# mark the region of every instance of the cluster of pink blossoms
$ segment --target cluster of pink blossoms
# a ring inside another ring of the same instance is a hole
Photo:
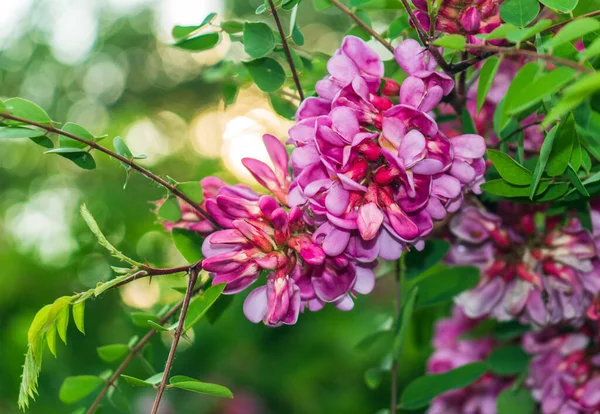
[[[246,289],[266,274],[266,284],[253,290],[244,302],[244,313],[253,322],[261,321],[270,326],[295,323],[303,309],[317,311],[330,302],[342,310],[352,309],[354,295],[370,293],[375,283],[374,269],[378,258],[395,260],[411,246],[420,247],[436,221],[459,209],[466,191],[479,192],[479,184],[483,181],[485,140],[477,135],[445,136],[429,113],[454,86],[451,78],[435,70],[436,62],[415,40],[405,40],[395,51],[396,61],[410,75],[401,85],[385,79],[381,58],[359,38],[346,36],[341,47],[327,64],[328,76],[315,85],[319,96],[306,99],[297,111],[297,123],[289,131],[289,142],[295,145],[290,162],[285,148],[277,138],[265,134],[264,141],[274,169],[255,159],[243,159],[244,166],[271,195],[261,195],[242,185],[229,186],[213,176],[202,180],[204,195],[203,208],[218,225],[218,229],[183,205],[183,219],[177,223],[166,223],[168,227],[184,227],[205,234],[203,268],[211,273],[214,283],[227,283],[224,293],[233,294]]]
[[[505,203],[499,205],[499,215],[489,213],[474,207],[468,207],[452,218],[449,227],[453,244],[448,259],[452,264],[466,264],[479,266],[482,279],[477,287],[458,296],[455,301],[472,318],[493,317],[499,320],[516,319],[524,323],[531,323],[538,326],[547,326],[565,323],[581,325],[590,306],[600,292],[600,274],[597,270],[599,264],[594,237],[586,230],[582,229],[577,219],[571,218],[563,225],[558,217],[544,217],[541,230],[536,222],[536,210]]]

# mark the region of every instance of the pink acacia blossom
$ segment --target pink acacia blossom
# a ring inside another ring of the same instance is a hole
[[[294,180],[290,188],[289,204],[306,210],[307,220],[318,227],[312,238],[330,255],[338,255],[345,251],[360,261],[369,262],[378,257],[394,260],[410,245],[421,245],[421,239],[433,230],[433,221],[443,219],[448,212],[456,211],[462,202],[463,191],[472,188],[477,191],[485,169],[482,158],[485,152],[484,139],[477,135],[463,135],[450,139],[440,132],[436,121],[428,114],[454,86],[450,77],[435,70],[436,62],[415,40],[406,40],[395,49],[396,62],[410,75],[399,87],[389,87],[399,92],[396,105],[389,97],[377,95],[377,86],[381,83],[382,65],[378,56],[360,39],[348,36],[328,66],[330,74],[323,82],[327,87],[311,102],[305,102],[299,110],[298,123],[289,130],[290,142],[296,146],[291,159]],[[351,73],[344,71],[336,64],[336,60],[353,61]],[[361,52],[362,60],[351,56],[346,50],[348,45]],[[319,110],[308,108],[318,104]]]
[[[490,337],[475,339],[466,339],[462,336],[469,332],[479,324],[481,320],[468,318],[459,307],[455,307],[451,318],[441,320],[437,323],[433,340],[434,352],[428,362],[428,372],[436,374],[443,373],[470,363],[484,361],[498,344]],[[445,393],[435,398],[431,404],[427,414],[496,414],[496,398],[501,391],[512,383],[513,379],[497,376],[491,373],[487,373],[474,383],[465,388]]]
[[[527,333],[523,339],[523,346],[526,351],[533,356],[530,364],[529,375],[526,384],[532,391],[534,399],[540,402],[542,414],[556,414],[597,413],[600,408],[600,354],[596,344],[597,333],[586,328],[576,333],[561,333],[557,330],[552,329],[543,331],[539,333]]]
[[[289,179],[287,154],[283,145],[272,136],[265,135],[264,139],[275,170],[257,160],[244,158],[243,162],[258,182],[271,191],[276,197],[257,194],[245,186],[221,186],[213,197],[206,201],[206,209],[223,229],[213,233],[206,238],[203,247],[203,268],[211,273],[215,284],[226,283],[225,294],[232,294],[240,292],[257,281],[262,272],[268,272],[266,285],[251,291],[244,304],[244,313],[253,322],[261,321],[270,326],[295,323],[300,312],[307,306],[312,310],[318,310],[329,301],[345,311],[352,308],[352,294],[370,292],[374,285],[373,264],[356,265],[342,254],[328,256],[323,249],[312,237],[312,229],[304,220],[302,211],[296,207],[288,209],[286,204]]]
[[[597,255],[594,242],[589,232],[581,228],[576,219],[571,219],[567,225],[561,225],[556,218],[546,217],[545,228],[540,232],[535,225],[535,212],[504,204],[500,215],[488,213],[474,207],[468,207],[453,218],[449,225],[454,240],[449,256],[450,263],[475,265],[481,269],[481,281],[477,287],[460,295],[456,301],[470,317],[491,316],[501,320],[515,319],[541,326],[554,325],[565,322],[581,325],[587,308],[600,289],[599,273],[595,272],[593,263]]]

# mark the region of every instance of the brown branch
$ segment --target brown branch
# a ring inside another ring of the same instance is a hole
[[[175,332],[173,340],[163,374],[161,382],[158,388],[157,395],[154,402],[151,414],[157,414],[163,394],[166,388],[169,376],[174,360],[178,344],[182,335],[185,321],[190,301],[194,291],[194,286],[197,280],[199,270],[193,269],[190,273],[187,290],[183,302],[179,322]]]
[[[338,0],[329,0],[332,4],[345,14],[355,21],[357,25],[367,32],[372,36],[392,53],[394,53],[394,47],[379,34],[368,25],[356,16],[356,14],[342,3]]]
[[[119,366],[107,381],[102,389],[86,413],[89,414],[93,414],[101,402],[108,392],[111,386],[115,386],[116,382],[132,360],[140,353],[142,349],[157,332],[155,329],[152,329],[132,348],[130,354],[123,360]],[[162,325],[168,321],[171,317],[175,315],[178,310],[182,308],[184,301],[182,300],[171,308],[163,317],[159,319],[158,324]],[[204,286],[200,286],[194,290],[194,294],[201,290]]]
[[[51,124],[47,125],[5,113],[0,113],[0,118],[12,120],[43,129],[50,133],[55,133],[75,140],[84,143],[90,147],[106,154],[111,157],[116,159],[130,167],[168,190],[172,193],[187,203],[217,228],[221,228],[211,216],[189,197],[173,185],[127,158],[120,155],[100,145],[93,141],[88,140],[55,127]]]
[[[296,68],[293,61],[284,31],[275,6],[273,0],[269,0],[269,5],[273,16],[275,21],[282,41],[282,45],[292,74],[293,79],[297,89],[300,101],[304,101],[304,96],[303,92],[297,72]]]
[[[141,266],[141,270],[133,274],[127,278],[111,287],[111,289],[117,288],[142,278],[174,274],[184,272],[191,272],[201,268],[202,264],[202,259],[196,263],[191,265],[187,265],[178,267],[168,268],[155,268],[147,266]]]
[[[593,69],[588,68],[577,63],[566,59],[550,55],[537,53],[537,52],[525,49],[519,49],[487,45],[472,45],[468,44],[465,48],[473,50],[479,50],[487,52],[492,52],[500,54],[520,56],[526,56],[551,62],[570,67],[581,72],[590,73],[596,73]]]

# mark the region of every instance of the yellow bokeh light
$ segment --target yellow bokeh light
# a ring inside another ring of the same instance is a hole
[[[120,291],[123,302],[130,307],[140,309],[148,309],[157,303],[160,297],[160,290],[157,283],[151,283],[146,279],[140,279],[125,285]]]

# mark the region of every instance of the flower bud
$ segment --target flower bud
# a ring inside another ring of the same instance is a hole
[[[479,30],[480,26],[480,18],[479,13],[476,8],[472,7],[468,7],[464,12],[461,17],[461,24],[464,30],[468,33],[475,33]]]

